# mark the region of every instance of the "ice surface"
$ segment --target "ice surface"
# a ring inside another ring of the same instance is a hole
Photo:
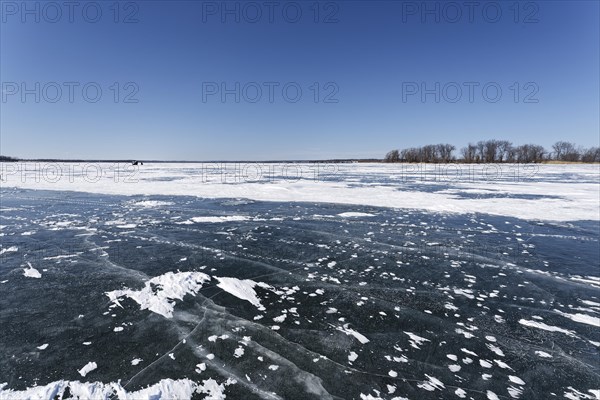
[[[264,170],[263,179],[250,179],[240,171],[240,164],[215,164],[171,163],[147,164],[127,174],[130,179],[115,181],[115,173],[107,173],[89,178],[82,167],[67,163],[51,163],[53,168],[59,168],[64,172],[55,179],[25,179],[38,171],[38,176],[43,177],[49,167],[43,163],[0,163],[0,167],[6,172],[4,186],[9,187],[52,190],[71,190],[107,194],[144,195],[191,195],[206,198],[243,198],[266,201],[325,202],[425,210],[439,212],[466,213],[485,213],[522,218],[554,221],[599,220],[600,174],[597,165],[568,165],[466,164],[446,165],[418,164],[336,164],[322,166],[318,164],[293,164],[292,168],[298,172],[295,176],[267,174],[267,170],[286,170],[287,164],[257,165]],[[169,207],[165,204],[144,200],[137,204],[142,207]],[[115,165],[101,163],[93,168],[110,169]]]
[[[0,363],[1,398],[28,398],[36,390],[45,398],[62,397],[121,398],[219,398],[355,398],[392,399],[486,398],[491,393],[501,399],[593,398],[597,390],[600,300],[598,293],[598,222],[549,223],[480,214],[439,213],[355,205],[263,202],[240,199],[211,200],[192,196],[109,196],[72,192],[16,190],[1,188],[2,204],[13,211],[2,212],[2,249],[18,248],[2,254],[0,277],[0,325]],[[92,359],[99,368],[87,372],[91,382],[79,383],[79,372]],[[29,261],[44,279],[23,278],[24,263]],[[346,213],[363,213],[371,216],[341,217]],[[218,223],[192,219],[218,217]]]

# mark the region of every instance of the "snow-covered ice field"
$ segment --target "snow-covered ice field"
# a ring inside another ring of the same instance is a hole
[[[587,220],[599,220],[600,165],[492,164],[318,164],[216,163],[158,163],[136,167],[117,163],[20,163],[0,163],[3,187],[14,187],[36,189],[82,191],[93,193],[131,195],[183,195],[207,198],[245,198],[264,201],[321,202],[417,209],[436,212],[485,213],[521,218],[560,221]]]
[[[599,248],[600,176],[599,165],[456,165],[452,166],[363,164],[151,164],[135,168],[109,164],[2,164],[1,168],[0,217],[0,399],[40,398],[209,399],[593,399],[600,399],[600,252]]]

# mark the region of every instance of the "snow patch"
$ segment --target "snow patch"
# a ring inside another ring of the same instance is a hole
[[[94,362],[89,362],[83,367],[79,370],[78,371],[81,376],[84,377],[89,373],[94,370],[97,369],[97,364]]]
[[[129,297],[139,304],[142,310],[147,309],[166,318],[172,318],[175,304],[175,300],[182,300],[186,294],[190,294],[195,295],[201,289],[204,282],[210,281],[210,277],[204,273],[196,272],[168,272],[168,273],[155,277],[146,282],[144,288],[139,290],[126,289],[113,291],[105,293],[113,303],[118,304],[118,300],[123,297]]]
[[[204,380],[201,384],[188,379],[173,380],[169,379],[163,379],[155,384],[137,391],[129,392],[118,382],[107,383],[97,382],[90,382],[82,383],[78,381],[68,381],[62,380],[50,383],[44,386],[36,386],[20,391],[7,390],[0,385],[0,399],[5,400],[40,399],[64,398],[65,390],[69,390],[71,398],[90,399],[102,399],[115,398],[119,400],[150,399],[167,399],[190,400],[195,393],[208,395],[204,399],[217,400],[222,400],[226,398],[224,387],[237,383],[234,379],[229,379],[225,382],[220,384],[212,379]]]
[[[260,301],[259,297],[254,289],[256,286],[271,290],[274,290],[270,285],[260,282],[256,282],[252,280],[248,279],[241,280],[241,279],[229,277],[215,277],[219,282],[217,286],[232,295],[238,298],[249,302],[260,310],[265,310]]]
[[[42,277],[41,273],[30,264],[32,263],[27,262],[29,268],[24,268],[23,271],[25,272],[22,274],[26,277],[32,278],[36,278],[38,279]]]
[[[426,342],[430,342],[430,340],[419,336],[413,333],[404,331],[406,332],[404,332],[410,339],[410,343],[413,348],[420,349],[420,347],[419,346]]]
[[[571,331],[558,327],[545,324],[540,322],[522,319],[520,318],[519,323],[525,326],[544,330],[552,332],[559,332],[567,335],[572,337],[576,337],[575,332]]]
[[[345,218],[354,217],[372,217],[376,216],[374,214],[359,212],[344,212],[337,215]]]
[[[355,337],[361,344],[365,344],[369,342],[370,341],[367,337],[356,331],[352,329],[347,327],[348,324],[345,324],[344,327],[337,327],[336,329],[343,332],[347,335],[351,335]]]

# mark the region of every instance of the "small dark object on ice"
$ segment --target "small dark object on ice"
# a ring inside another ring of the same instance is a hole
[[[132,165],[136,166],[139,165],[143,165],[143,162],[139,161],[135,160],[137,161],[133,161],[132,164]]]

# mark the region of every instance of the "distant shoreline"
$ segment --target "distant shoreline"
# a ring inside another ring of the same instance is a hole
[[[4,159],[0,155],[0,162],[66,162],[70,163],[75,162],[82,162],[89,163],[93,162],[100,163],[127,163],[131,164],[134,160],[143,163],[274,163],[272,164],[279,163],[383,163],[384,159],[334,159],[312,160],[228,160],[171,160],[154,160],[132,159],[120,159],[116,160],[96,159],[22,159],[18,158]]]
[[[383,159],[332,159],[310,160],[263,160],[259,161],[253,160],[213,160],[203,161],[197,160],[193,161],[187,160],[143,160],[121,159],[116,160],[98,159],[21,159],[12,157],[0,156],[0,162],[46,162],[69,163],[121,163],[132,164],[133,160],[146,164],[166,164],[170,163],[179,164],[196,164],[200,163],[227,164],[241,163],[254,164],[282,164],[287,163],[296,164],[327,163],[352,164],[353,163],[373,163],[396,164],[507,164],[567,164],[571,165],[580,164],[600,164],[600,162],[567,161],[547,160],[536,162],[525,163],[511,162],[469,162],[461,160],[454,160],[446,162],[407,162],[403,161],[395,162],[387,162]]]

